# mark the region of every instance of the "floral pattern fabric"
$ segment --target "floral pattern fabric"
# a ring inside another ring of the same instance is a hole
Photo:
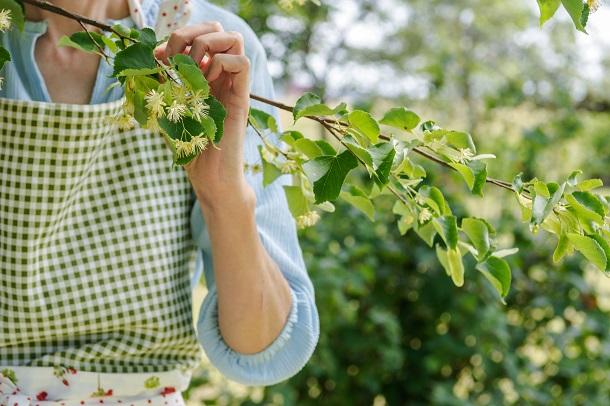
[[[151,374],[142,373],[115,374],[87,372],[61,366],[54,367],[0,367],[0,406],[74,406],[87,405],[126,406],[163,405],[186,406],[180,392],[187,388],[190,378],[190,374],[174,371]]]

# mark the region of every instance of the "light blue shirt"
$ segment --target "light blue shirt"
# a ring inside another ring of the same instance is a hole
[[[291,287],[292,304],[288,320],[281,333],[271,345],[257,354],[247,355],[235,352],[222,339],[218,325],[218,301],[214,277],[210,241],[200,206],[196,203],[191,213],[191,229],[198,253],[193,285],[197,283],[203,272],[209,292],[202,305],[198,325],[198,335],[202,346],[211,362],[225,375],[231,379],[247,385],[270,385],[286,379],[298,372],[311,357],[319,336],[319,321],[314,299],[314,290],[306,271],[296,234],[295,223],[289,211],[282,186],[290,183],[290,179],[285,177],[266,187],[262,187],[262,176],[247,175],[247,180],[256,193],[256,221],[262,242],[270,256],[274,259]],[[8,49],[13,59],[0,73],[5,79],[0,97],[15,99],[47,102],[51,101],[42,76],[36,64],[34,56],[34,46],[37,39],[46,32],[47,22],[26,22],[23,38],[15,29],[0,35],[0,43]],[[203,0],[193,0],[193,12],[190,24],[212,21],[219,21],[227,31],[238,31],[244,35],[246,54],[251,62],[251,92],[270,99],[274,98],[273,84],[267,70],[267,60],[261,44],[247,24],[236,16]],[[101,61],[91,100],[91,105],[118,100],[123,94],[121,88],[115,88],[104,94],[105,89],[112,83],[110,66]],[[245,145],[245,162],[252,164],[260,161],[258,147],[261,143],[256,133],[248,127]],[[142,10],[147,25],[154,27],[160,0],[143,0]],[[252,100],[252,107],[277,115],[276,109]],[[129,19],[121,22],[133,25]]]

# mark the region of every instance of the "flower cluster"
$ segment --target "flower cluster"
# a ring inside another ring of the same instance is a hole
[[[200,135],[193,136],[190,141],[186,141],[175,139],[173,140],[176,151],[177,157],[181,158],[190,156],[194,154],[198,154],[202,151],[206,149],[209,142],[208,138],[203,134],[198,134]]]
[[[315,211],[311,211],[303,215],[296,217],[296,223],[298,228],[300,229],[308,227],[315,226],[320,219],[321,218],[319,214]]]
[[[9,29],[11,28],[11,10],[6,10],[2,9],[4,10],[0,10],[0,32],[4,32]]]

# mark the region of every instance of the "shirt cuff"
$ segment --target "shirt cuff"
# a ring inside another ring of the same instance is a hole
[[[218,299],[215,285],[213,285],[202,305],[198,323],[199,339],[203,348],[211,363],[224,375],[230,379],[249,386],[264,386],[276,384],[291,377],[301,370],[310,358],[315,348],[319,334],[319,325],[317,311],[305,293],[299,294],[291,288],[292,302],[290,312],[286,323],[277,338],[266,349],[254,354],[244,354],[236,352],[227,345],[220,333],[218,322]]]

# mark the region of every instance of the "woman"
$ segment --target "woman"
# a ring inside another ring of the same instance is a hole
[[[256,136],[246,129],[250,92],[273,98],[273,92],[262,48],[249,28],[238,18],[203,1],[55,0],[52,4],[92,18],[134,26],[154,26],[157,19],[174,30],[167,42],[154,51],[161,61],[183,51],[199,63],[215,95],[228,110],[220,149],[208,148],[182,170],[171,169],[171,156],[161,136],[136,129],[118,132],[102,124],[104,117],[118,114],[122,103],[120,88],[104,93],[112,70],[99,57],[56,46],[60,37],[83,29],[76,22],[26,4],[26,24],[23,37],[15,29],[0,35],[0,40],[14,58],[3,70],[4,85],[0,93],[0,185],[0,264],[0,405],[29,405],[61,400],[62,404],[184,404],[179,392],[187,389],[191,370],[200,363],[201,345],[216,368],[232,379],[252,386],[276,383],[296,373],[310,357],[318,337],[318,320],[310,281],[305,272],[292,220],[279,182],[263,189],[260,178],[243,174],[244,162],[255,163],[258,155]],[[196,335],[192,322],[189,276],[196,251],[199,271],[203,262],[209,292],[202,306]]]

